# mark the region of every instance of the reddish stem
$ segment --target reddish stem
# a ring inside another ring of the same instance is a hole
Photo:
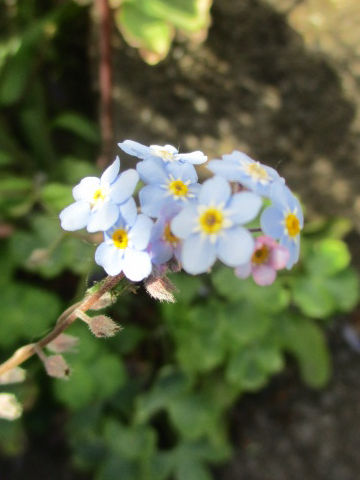
[[[111,50],[111,14],[108,0],[96,0],[96,7],[99,18],[99,76],[100,106],[99,110],[102,146],[101,152],[97,162],[99,167],[104,168],[110,161],[113,144],[113,128],[112,105],[112,73]]]

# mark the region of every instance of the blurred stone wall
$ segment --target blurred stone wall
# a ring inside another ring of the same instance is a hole
[[[215,0],[212,10],[213,23],[207,40],[201,45],[188,45],[178,38],[167,60],[152,68],[143,63],[136,51],[125,45],[120,36],[115,35],[115,67],[116,137],[120,139],[131,138],[146,143],[172,143],[184,151],[200,149],[213,158],[236,149],[243,150],[255,158],[276,167],[288,180],[289,185],[299,193],[307,208],[307,215],[313,218],[332,215],[350,216],[360,231],[360,31],[357,27],[360,23],[360,2],[356,0],[263,0]]]

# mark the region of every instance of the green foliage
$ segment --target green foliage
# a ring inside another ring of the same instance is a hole
[[[219,267],[209,276],[194,277],[174,273],[171,279],[178,288],[177,303],[157,305],[131,293],[124,283],[118,290],[121,297],[111,313],[125,328],[116,338],[104,340],[94,338],[84,323],[75,323],[68,332],[79,339],[78,351],[65,354],[73,373],[68,380],[47,380],[38,361],[29,364],[29,378],[19,396],[27,410],[35,403],[33,414],[43,419],[43,404],[67,409],[66,431],[74,462],[79,469],[92,472],[96,480],[210,480],[209,466],[227,460],[232,453],[229,438],[228,412],[241,395],[261,389],[284,368],[286,355],[292,356],[303,381],[311,388],[323,388],[331,375],[331,366],[324,328],[334,315],[351,311],[359,300],[359,277],[350,265],[350,254],[342,238],[349,230],[348,221],[309,224],[303,243],[301,264],[290,273],[285,272],[269,287],[257,287],[251,279],[244,281],[237,279],[231,269]],[[0,325],[0,345],[3,359],[16,347],[45,335],[72,297],[80,298],[86,289],[85,279],[94,273],[93,254],[95,239],[85,233],[69,234],[60,230],[57,214],[71,199],[71,187],[84,176],[98,174],[94,161],[99,140],[99,131],[87,114],[49,100],[45,71],[52,79],[61,77],[58,67],[64,53],[57,50],[55,41],[70,19],[85,13],[71,0],[40,8],[40,2],[17,2],[19,7],[9,23],[12,27],[0,41],[0,103],[5,111],[0,116],[0,222],[10,226],[8,237],[1,240],[0,255],[2,313]],[[117,24],[130,44],[136,46],[148,62],[156,63],[168,53],[176,28],[189,35],[205,33],[209,23],[209,3],[198,0],[128,0],[114,7]],[[16,454],[26,443],[26,431],[19,420],[13,423],[2,421],[0,425],[0,442],[3,453]]]
[[[139,49],[139,53],[148,64],[155,64],[165,58],[169,51],[176,29],[180,31],[187,37],[196,37],[200,39],[205,37],[210,21],[209,11],[211,4],[211,0],[127,0],[119,4],[114,0],[114,7],[115,22],[127,42],[132,46]]]
[[[304,314],[315,318],[324,319],[337,312],[345,312],[354,308],[358,300],[359,284],[358,278],[354,270],[349,267],[350,259],[350,254],[345,243],[338,239],[326,238],[306,246],[306,255],[304,261],[304,268],[302,273],[293,279],[294,302]]]

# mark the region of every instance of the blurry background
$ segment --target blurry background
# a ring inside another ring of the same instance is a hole
[[[145,144],[174,144],[183,152],[200,149],[213,159],[236,148],[278,169],[302,200],[306,213],[302,263],[292,272],[285,272],[273,286],[264,288],[236,280],[231,271],[216,268],[213,275],[195,279],[177,274],[173,279],[180,291],[177,305],[157,305],[139,288],[136,295],[126,291],[110,313],[125,329],[113,340],[94,339],[83,325],[74,325],[69,333],[80,338],[77,352],[66,356],[74,372],[69,381],[49,379],[36,358],[25,365],[28,379],[22,385],[0,386],[1,390],[14,392],[24,405],[24,417],[13,422],[0,420],[0,480],[14,480],[18,478],[155,480],[272,480],[302,479],[353,480],[359,476],[360,409],[358,280],[360,212],[360,7],[356,0],[214,0],[135,0],[110,2],[110,30],[101,13],[106,1],[80,1],[3,0],[0,6],[0,280],[1,290],[0,349],[3,360],[16,348],[45,334],[63,309],[82,296],[87,285],[101,277],[92,260],[97,237],[81,232],[73,236],[60,231],[57,213],[71,201],[71,187],[86,175],[94,175],[118,152],[115,142],[130,138]],[[106,101],[106,81],[99,81],[99,63],[107,68],[106,41],[112,45],[113,126]],[[131,167],[133,160],[121,154],[122,164]]]

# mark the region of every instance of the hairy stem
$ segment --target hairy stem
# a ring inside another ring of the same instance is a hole
[[[106,277],[99,289],[95,292],[87,296],[81,301],[73,305],[63,312],[58,319],[55,326],[52,331],[36,343],[28,344],[16,350],[12,356],[6,361],[0,365],[0,376],[12,369],[20,365],[55,339],[75,321],[78,316],[77,312],[85,312],[91,308],[105,293],[112,290],[119,282],[123,277],[122,273],[118,275]]]

